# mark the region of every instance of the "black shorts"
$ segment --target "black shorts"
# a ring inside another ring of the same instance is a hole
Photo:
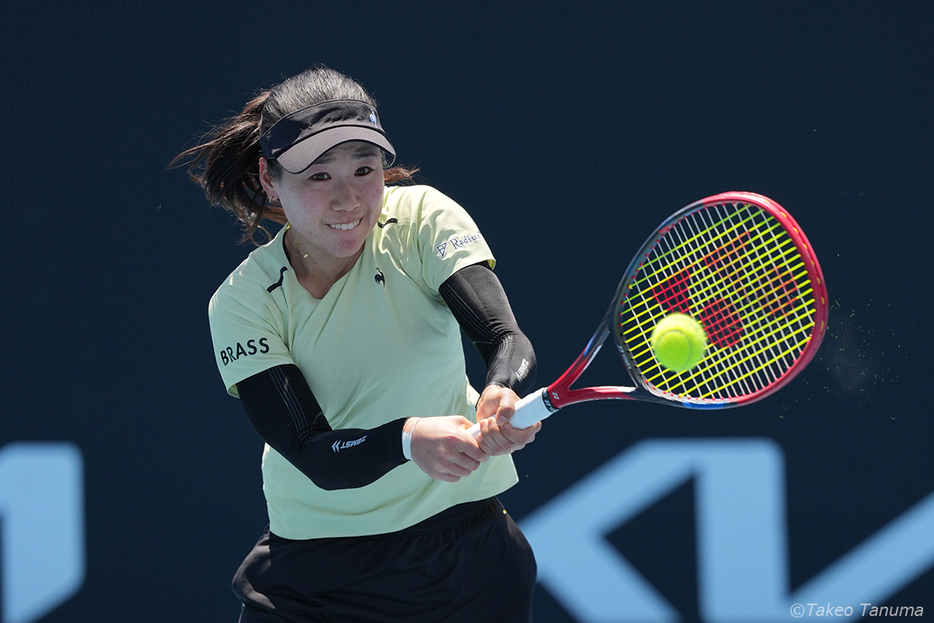
[[[407,529],[390,534],[361,537],[289,540],[271,534],[267,529],[239,569],[233,581],[234,592],[244,604],[240,623],[324,622],[418,622],[511,623],[531,621],[532,594],[536,579],[536,564],[529,544],[496,498],[485,501],[460,505]]]

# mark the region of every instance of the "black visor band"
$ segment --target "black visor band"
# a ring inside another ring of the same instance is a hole
[[[324,152],[341,143],[357,140],[372,143],[395,157],[395,151],[382,129],[375,107],[361,100],[332,100],[301,109],[282,118],[260,137],[260,145],[266,160],[275,160],[289,173],[300,173],[312,165]]]

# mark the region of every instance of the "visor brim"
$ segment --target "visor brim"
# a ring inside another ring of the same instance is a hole
[[[380,131],[364,126],[353,125],[334,127],[320,132],[298,142],[282,153],[275,159],[288,173],[297,174],[306,170],[328,150],[340,144],[352,141],[361,141],[373,144],[385,151],[394,157],[396,152],[386,137]]]

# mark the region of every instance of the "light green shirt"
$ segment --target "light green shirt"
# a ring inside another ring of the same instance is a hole
[[[237,383],[272,366],[293,363],[302,371],[332,428],[372,428],[401,417],[425,417],[460,414],[474,421],[477,393],[467,381],[460,328],[437,291],[440,284],[460,268],[483,261],[493,264],[493,255],[471,218],[460,206],[436,190],[425,186],[386,187],[379,225],[368,235],[363,253],[349,273],[336,282],[322,300],[315,299],[299,284],[283,250],[284,227],[270,243],[254,250],[215,293],[208,307],[217,364],[227,391],[237,396]],[[369,485],[358,489],[324,491],[267,444],[263,453],[262,468],[271,532],[290,539],[377,534],[403,529],[458,503],[483,499],[500,493],[518,481],[510,456],[493,457],[470,476],[453,484],[431,479],[410,460]]]

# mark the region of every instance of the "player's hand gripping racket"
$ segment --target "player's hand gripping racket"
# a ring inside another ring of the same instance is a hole
[[[608,399],[646,400],[691,408],[724,408],[751,403],[781,388],[806,366],[816,352],[826,329],[827,295],[821,269],[806,236],[790,215],[776,202],[754,193],[728,192],[703,199],[673,214],[650,236],[628,266],[605,317],[579,357],[556,382],[519,400],[510,423],[517,428],[525,428],[566,406],[585,401]],[[649,339],[657,322],[676,311],[699,320],[708,338],[705,356],[694,368],[680,373],[662,367],[653,354]],[[612,335],[635,386],[609,386],[570,389],[593,360],[608,336]],[[475,436],[479,434],[479,424],[468,430]]]

